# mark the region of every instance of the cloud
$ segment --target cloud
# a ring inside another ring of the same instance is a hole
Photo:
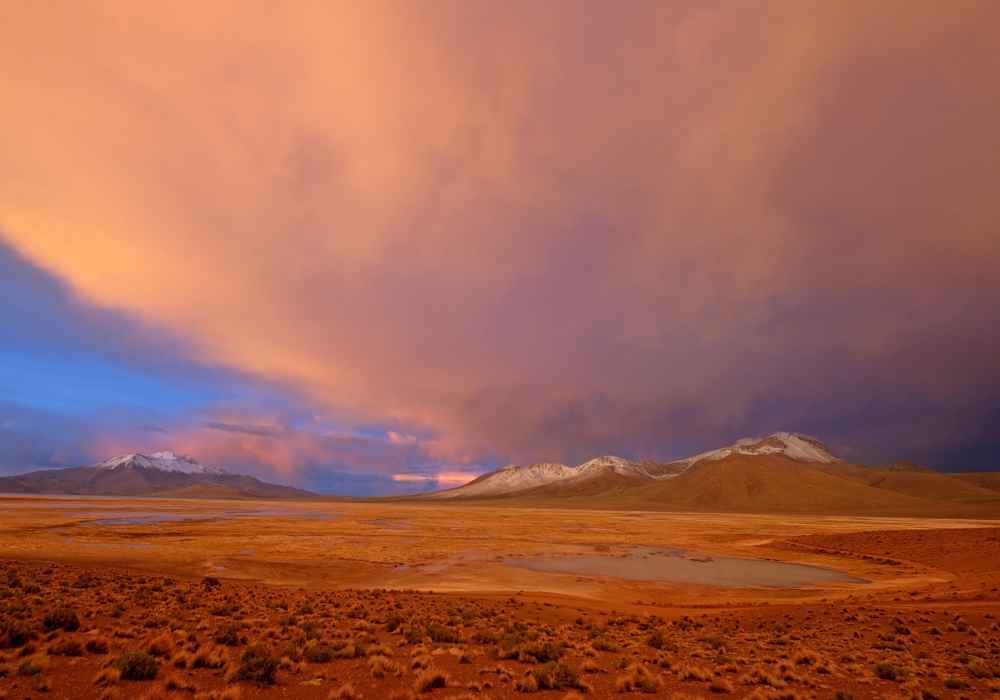
[[[408,473],[406,474],[396,474],[392,475],[392,480],[398,482],[431,482],[439,484],[464,485],[475,478],[480,474],[471,474],[463,472],[438,472],[432,476]]]
[[[13,108],[0,115],[0,235],[24,265],[3,270],[11,301],[0,312],[58,298],[13,333],[23,349],[4,376],[22,405],[67,416],[107,432],[100,446],[40,433],[43,444],[72,444],[79,453],[145,442],[92,412],[151,413],[126,423],[166,425],[172,441],[227,464],[246,464],[300,480],[314,468],[379,475],[484,470],[507,462],[580,462],[606,452],[637,458],[673,459],[780,429],[814,434],[863,462],[901,457],[953,469],[992,467],[1000,459],[1000,307],[994,301],[1000,263],[1000,53],[991,31],[1000,9],[989,1],[914,8],[909,2],[845,4],[550,3],[517,9],[448,3],[429,15],[407,4],[334,6],[290,4],[132,7],[113,11],[83,1],[57,13],[41,3],[0,8],[0,83]],[[203,422],[232,428],[282,426],[282,438],[230,429],[201,430]]]
[[[201,427],[220,431],[250,435],[273,437],[280,436],[282,432],[278,427],[267,425],[241,424],[232,424],[215,421],[206,421],[201,424]]]

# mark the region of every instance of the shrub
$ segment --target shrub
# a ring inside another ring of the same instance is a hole
[[[875,673],[878,678],[891,681],[899,681],[902,677],[903,673],[902,670],[887,662],[880,662],[875,665]]]
[[[304,654],[306,660],[312,663],[327,663],[333,658],[334,654],[333,648],[327,644],[314,643],[305,649]]]
[[[100,582],[89,572],[82,572],[71,585],[75,588],[82,589],[87,589],[96,586]]]
[[[112,663],[112,667],[119,671],[122,679],[137,681],[152,680],[156,678],[158,671],[158,663],[155,657],[144,652],[129,652],[120,656]]]
[[[244,681],[249,681],[260,687],[273,684],[278,666],[278,660],[272,656],[266,644],[259,643],[247,647],[242,656],[240,664],[233,676],[233,680]]]
[[[831,700],[857,700],[857,696],[855,694],[845,690],[835,690],[831,696]]]
[[[78,617],[73,609],[66,607],[58,607],[48,612],[43,619],[43,624],[47,630],[61,629],[65,631],[74,631],[78,629],[80,625]]]
[[[495,644],[497,641],[497,636],[491,629],[477,629],[472,636],[472,641],[477,644]]]
[[[954,677],[949,677],[944,682],[945,687],[952,690],[959,690],[964,689],[969,687],[969,683],[962,679]]]
[[[970,674],[976,678],[981,679],[987,679],[995,677],[1000,674],[1000,670],[993,666],[988,662],[978,659],[971,662],[968,667]]]
[[[577,687],[580,675],[578,671],[567,664],[553,661],[549,661],[544,666],[534,669],[532,673],[539,688],[556,690]]]
[[[239,636],[243,626],[238,623],[220,623],[212,635],[212,640],[217,644],[228,646],[235,646],[239,645]]]
[[[221,585],[219,579],[215,577],[205,577],[202,582],[206,589],[209,589],[217,587]]]
[[[651,634],[647,641],[649,646],[658,650],[667,650],[675,653],[680,649],[674,641],[670,639],[660,630],[656,629]]]
[[[385,625],[388,632],[395,632],[402,624],[405,620],[405,616],[395,611],[388,611],[385,616]]]
[[[460,642],[460,637],[458,633],[442,625],[435,623],[429,623],[426,628],[426,635],[432,639],[435,643],[446,644],[454,644]]]
[[[9,620],[4,622],[0,622],[0,648],[18,648],[22,647],[35,637],[34,629],[26,623],[15,620]]]

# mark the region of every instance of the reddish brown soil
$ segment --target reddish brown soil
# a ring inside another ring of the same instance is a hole
[[[554,678],[542,662],[549,657],[558,658],[561,688],[535,690],[537,698],[562,698],[574,690],[599,698],[646,692],[667,697],[856,698],[908,697],[923,700],[987,697],[1000,691],[999,596],[995,586],[1000,558],[997,528],[883,531],[804,535],[773,540],[763,546],[779,551],[810,552],[884,566],[937,571],[943,581],[904,592],[878,591],[846,598],[777,602],[734,601],[724,589],[699,606],[650,605],[539,594],[496,595],[370,590],[308,590],[173,578],[112,568],[5,562],[0,575],[0,698],[221,698],[329,698],[352,699],[344,684],[367,700],[414,698],[522,698],[532,683]],[[94,679],[124,653],[158,646],[157,678],[144,681],[120,680],[105,688]],[[259,643],[277,665],[272,685],[233,679],[248,648]],[[446,686],[417,693],[415,661],[447,674]],[[80,621],[78,629],[60,630],[47,615],[58,608],[70,608]],[[388,657],[388,674],[376,679],[370,666],[378,655]],[[196,657],[216,655],[222,668],[194,668]],[[228,624],[237,632],[223,640]]]

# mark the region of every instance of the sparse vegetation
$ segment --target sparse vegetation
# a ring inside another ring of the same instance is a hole
[[[272,655],[270,648],[265,644],[259,643],[247,647],[243,653],[239,665],[232,676],[232,680],[241,681],[248,681],[259,687],[271,685],[275,682],[275,677],[278,667],[279,660]]]
[[[75,631],[80,627],[80,623],[76,613],[73,609],[66,607],[58,607],[46,613],[43,619],[43,624],[46,630],[54,630]]]
[[[158,673],[159,665],[155,657],[145,652],[128,652],[116,658],[112,665],[120,674],[120,678],[125,680],[142,681],[155,679]]]
[[[890,694],[903,700],[956,700],[1000,693],[999,667],[996,593],[982,586],[983,608],[963,603],[960,616],[940,603],[905,597],[882,605],[857,597],[802,603],[794,601],[678,610],[638,603],[624,610],[593,609],[526,594],[497,598],[409,591],[268,589],[161,578],[117,571],[54,566],[47,574],[41,564],[0,565],[0,698],[18,683],[17,696],[63,698],[65,673],[81,679],[94,697],[178,700],[229,700],[240,693],[263,697],[300,686],[322,686],[320,693],[347,700],[396,700],[437,697],[441,700],[484,700],[513,692],[548,694],[568,700],[619,693],[658,694],[668,698],[745,697],[755,700],[845,700]],[[257,684],[262,690],[249,690],[240,683]]]

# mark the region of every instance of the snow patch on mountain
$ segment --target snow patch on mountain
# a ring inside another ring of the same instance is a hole
[[[188,474],[208,474],[223,475],[229,473],[221,469],[206,466],[188,455],[184,454],[168,452],[159,452],[148,456],[136,453],[132,453],[108,460],[93,466],[99,469],[114,469],[120,467],[139,467],[169,472],[176,472]]]

